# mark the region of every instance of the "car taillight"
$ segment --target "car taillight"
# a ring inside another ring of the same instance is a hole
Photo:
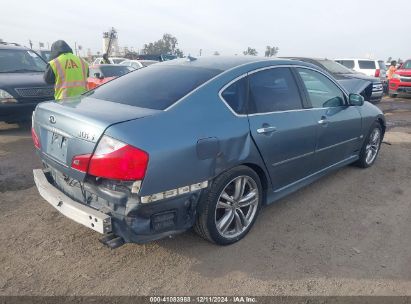
[[[375,77],[380,77],[380,69],[376,69],[375,72]]]
[[[92,154],[86,154],[82,155],[77,155],[73,157],[71,166],[72,168],[82,172],[86,173],[88,168],[91,155]]]
[[[34,128],[32,126],[31,133],[32,137],[35,148],[39,149],[40,151],[41,146],[40,141],[36,133]]]
[[[121,180],[141,180],[144,178],[148,163],[149,156],[146,152],[107,136],[103,136],[98,145],[95,152],[88,161],[88,174],[99,177]],[[79,166],[81,163],[83,170],[86,165],[82,163],[82,159],[79,159]],[[75,156],[73,162],[77,160]],[[85,160],[86,157],[82,158]]]

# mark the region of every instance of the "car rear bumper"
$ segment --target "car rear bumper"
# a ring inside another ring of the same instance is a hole
[[[42,169],[35,169],[33,172],[35,184],[41,196],[51,205],[61,213],[72,220],[96,231],[102,234],[109,233],[112,231],[111,222],[111,217],[108,215],[87,206],[74,201],[49,183]]]
[[[98,197],[102,192],[89,190],[93,188],[85,184],[83,191],[93,191],[92,194],[101,205],[97,209],[95,202],[87,205],[77,199],[76,189],[68,184],[64,186],[60,183],[56,186],[52,176],[47,170],[37,169],[33,171],[35,182],[39,192],[44,199],[61,213],[71,219],[100,233],[112,233],[123,238],[125,242],[144,243],[163,238],[167,236],[183,232],[192,227],[195,221],[197,204],[200,196],[201,190],[183,195],[150,203],[141,203],[131,199],[124,205],[117,205],[107,197]]]

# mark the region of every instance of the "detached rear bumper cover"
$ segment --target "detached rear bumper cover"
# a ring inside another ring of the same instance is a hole
[[[49,183],[42,169],[33,169],[34,180],[40,194],[46,201],[64,215],[72,220],[96,231],[102,234],[108,233],[112,231],[111,218],[110,216],[94,209],[74,201]]]

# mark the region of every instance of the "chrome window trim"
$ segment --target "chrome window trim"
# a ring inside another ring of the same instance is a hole
[[[307,108],[289,110],[277,111],[259,113],[247,114],[238,114],[233,110],[222,96],[222,92],[233,83],[245,77],[261,71],[276,68],[304,68],[315,71],[321,74],[334,83],[342,92],[346,99],[344,106],[348,106],[347,102],[348,98],[348,94],[342,86],[337,82],[332,79],[326,74],[319,70],[314,68],[300,65],[278,65],[274,66],[269,66],[261,68],[256,69],[243,74],[230,81],[219,90],[218,95],[220,99],[233,114],[238,117],[243,117],[250,116],[248,117],[257,116],[278,113],[295,112],[300,111],[328,109],[331,108],[335,108],[337,107]],[[298,84],[296,83],[296,84],[298,88]],[[218,76],[222,74],[216,75]]]

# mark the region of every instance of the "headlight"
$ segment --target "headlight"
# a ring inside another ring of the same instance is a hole
[[[0,89],[0,103],[6,104],[7,103],[17,103],[17,101],[12,95],[5,91]]]
[[[400,75],[398,74],[393,74],[392,77],[394,79],[400,79]]]

